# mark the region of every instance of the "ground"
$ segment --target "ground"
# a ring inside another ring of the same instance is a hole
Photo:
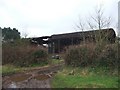
[[[118,76],[118,71],[116,70],[111,70],[114,72],[108,72],[110,71],[106,68],[100,67],[102,68],[88,68],[90,67],[84,68],[78,68],[68,67],[64,66],[64,63],[59,63],[59,64],[55,62],[50,65],[45,66],[41,67],[35,67],[27,69],[27,68],[18,69],[16,70],[20,72],[14,73],[13,73],[16,69],[12,71],[10,70],[14,68],[9,69],[11,68],[7,69],[12,72],[12,74],[8,74],[9,72],[6,73],[9,75],[3,75],[3,79],[2,84],[3,82],[3,88],[9,88],[7,87],[18,88],[118,88],[119,77]],[[5,72],[8,70],[3,71]]]
[[[118,88],[119,84],[119,81],[118,70],[112,70],[112,73],[111,71],[107,69],[102,67],[100,68],[101,67],[97,68],[92,68],[88,67],[84,68],[74,67],[75,68],[71,67],[64,67],[64,69],[60,72],[59,72],[56,74],[55,75],[52,80],[52,87],[57,88]]]
[[[26,71],[20,72],[15,73],[17,74],[6,75],[2,77],[3,79],[2,84],[4,89],[5,88],[51,88],[51,84],[50,86],[51,80],[52,78],[57,71],[60,70],[63,64],[62,62],[62,64],[50,65],[51,66],[37,67],[33,68],[25,70]]]

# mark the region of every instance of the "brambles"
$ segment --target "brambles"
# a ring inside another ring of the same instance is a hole
[[[45,63],[49,60],[47,60],[48,56],[47,51],[46,52],[45,48],[41,47],[36,47],[29,44],[30,43],[24,40],[22,41],[23,40],[12,43],[4,43],[3,46],[3,51],[2,49],[3,53],[3,58],[2,62],[3,66],[5,64],[11,64],[19,66],[30,66],[31,64],[40,63]]]
[[[113,68],[118,68],[118,56],[117,58],[118,52],[118,48],[117,44],[111,44],[107,45],[107,44],[100,46],[99,44],[99,46],[95,44],[84,44],[82,45],[74,46],[70,46],[65,55],[65,61],[66,65],[75,66],[73,67],[77,66],[84,67],[90,66],[95,67],[101,66]]]

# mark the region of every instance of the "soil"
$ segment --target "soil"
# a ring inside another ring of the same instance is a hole
[[[9,76],[3,76],[2,79],[2,88],[51,88],[50,84],[51,82],[51,80],[55,73],[57,73],[58,70],[62,69],[62,66],[63,64],[59,65],[56,65],[43,68],[36,68],[31,70],[24,73],[20,73]]]

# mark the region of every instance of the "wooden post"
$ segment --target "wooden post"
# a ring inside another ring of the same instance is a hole
[[[58,53],[60,53],[60,39],[58,39]]]
[[[55,51],[55,44],[56,43],[52,42],[52,52],[54,55]]]
[[[73,36],[72,38],[72,46],[73,44]]]

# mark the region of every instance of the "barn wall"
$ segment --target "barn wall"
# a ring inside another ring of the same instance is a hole
[[[99,31],[98,33],[99,30],[96,30],[94,34],[94,31],[87,31],[83,33],[81,32],[64,34],[60,34],[51,36],[50,41],[52,42],[49,42],[53,45],[52,46],[50,49],[49,47],[50,51],[49,53],[59,53],[63,51],[64,51],[65,48],[71,45],[75,45],[83,43],[83,38],[84,40],[83,36],[85,36],[85,42],[95,42],[95,35],[98,35]],[[110,29],[106,30],[100,30],[103,32],[100,32],[102,37],[105,37],[104,40],[109,43],[114,43],[115,41],[115,39],[116,35],[114,30],[113,29]]]

